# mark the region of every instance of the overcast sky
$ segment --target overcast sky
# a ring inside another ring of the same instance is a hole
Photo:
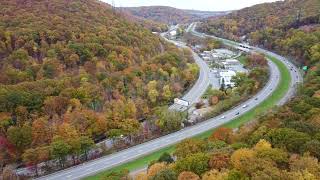
[[[110,4],[114,1],[116,7],[129,7],[144,6],[159,5],[175,7],[177,8],[184,9],[204,10],[209,11],[216,11],[235,10],[261,3],[266,2],[273,2],[277,0],[101,0]]]

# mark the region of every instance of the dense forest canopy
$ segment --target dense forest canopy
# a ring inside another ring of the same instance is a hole
[[[92,140],[102,135],[115,136],[140,133],[141,126],[137,120],[150,117],[155,107],[169,104],[175,96],[180,96],[187,87],[197,78],[198,68],[193,62],[191,53],[187,50],[180,50],[140,26],[129,22],[108,5],[96,0],[1,0],[0,5],[0,141],[0,155],[1,167],[10,162],[23,159],[27,162],[36,162],[65,157],[65,153],[80,154],[87,151],[92,144]],[[30,155],[49,151],[51,155],[39,160]],[[62,150],[58,147],[68,148]]]

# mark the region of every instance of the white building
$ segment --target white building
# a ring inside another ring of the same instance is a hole
[[[235,84],[231,81],[233,76],[236,76],[236,72],[231,70],[225,70],[227,71],[222,71],[219,73],[220,79],[220,84],[221,86],[224,82],[225,87],[231,86],[229,87],[234,87]]]
[[[169,32],[170,38],[172,39],[176,37],[177,33],[177,31],[175,30],[173,30]]]

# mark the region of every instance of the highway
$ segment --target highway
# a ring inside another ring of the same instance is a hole
[[[136,146],[130,148],[86,163],[39,178],[40,179],[52,180],[69,179],[69,180],[80,179],[100,172],[139,158],[161,149],[177,143],[187,138],[190,138],[197,135],[222,125],[231,121],[249,111],[261,103],[270,96],[277,87],[280,81],[280,73],[278,68],[272,61],[268,61],[270,68],[270,78],[265,87],[257,94],[250,99],[238,106],[216,117],[190,127],[188,127],[179,131]],[[291,75],[292,79],[290,89],[284,98],[278,103],[281,104],[288,100],[294,93],[295,84],[302,81],[302,79],[297,68],[290,63],[283,57],[276,55],[277,58],[285,63],[286,67],[290,70],[292,67]],[[202,34],[194,31],[195,24],[193,24],[192,33],[197,35],[206,36]],[[259,49],[255,49],[264,52],[270,55],[275,56],[272,52]],[[202,96],[199,94],[191,98],[196,100],[196,96]],[[242,105],[247,105],[247,107],[243,109]]]
[[[297,88],[297,85],[303,82],[303,78],[302,75],[297,67],[286,58],[275,53],[261,48],[256,47],[252,47],[254,51],[265,54],[266,55],[274,57],[284,63],[288,70],[290,71],[291,81],[290,87],[288,91],[284,97],[279,101],[277,105],[282,105],[286,103],[289,99],[293,97],[296,92]],[[239,46],[239,43],[226,39],[210,35],[207,35],[203,33],[200,33],[195,30],[196,28],[197,23],[191,23],[187,29],[187,32],[191,32],[192,34],[202,38],[209,37],[219,40],[228,46],[235,47]]]

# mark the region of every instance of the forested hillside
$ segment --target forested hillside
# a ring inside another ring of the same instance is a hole
[[[0,171],[6,164],[23,161],[31,165],[50,159],[58,159],[62,163],[67,154],[72,154],[75,163],[78,155],[86,153],[96,139],[104,136],[113,137],[134,135],[143,133],[138,120],[148,118],[153,114],[154,108],[170,103],[174,97],[179,96],[197,78],[198,70],[188,50],[178,50],[175,46],[171,46],[149,31],[129,22],[112,9],[109,5],[96,0],[52,0],[48,1],[26,0],[1,0],[0,5],[0,135]]]
[[[305,64],[309,63],[308,59],[312,59],[312,51],[316,51],[317,47],[312,47],[315,43],[319,42],[319,33],[320,29],[319,25],[320,19],[320,0],[287,0],[271,3],[261,4],[238,11],[236,11],[224,17],[216,19],[209,19],[203,23],[199,29],[201,31],[210,33],[219,36],[240,41],[241,40],[246,40],[252,44],[262,46],[269,49],[273,49],[285,55],[291,56],[301,63]]]
[[[162,6],[146,6],[144,7],[133,7],[123,8],[126,10],[132,13],[133,15],[147,19],[157,22],[159,22],[167,24],[176,24],[181,23],[179,24],[187,23],[200,20],[200,19],[209,17],[214,16],[218,16],[224,14],[228,12],[213,12],[197,11],[187,10],[177,9],[172,7]]]
[[[114,8],[114,9],[117,13],[118,14],[122,16],[127,19],[127,20],[131,22],[135,22],[137,24],[141,25],[146,28],[152,31],[153,32],[164,32],[168,30],[168,24],[161,22],[157,22],[148,18],[148,19],[143,17],[132,14],[133,13],[129,10],[125,8]]]

